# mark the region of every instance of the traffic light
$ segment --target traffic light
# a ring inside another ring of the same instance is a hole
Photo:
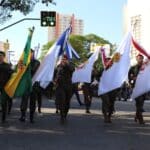
[[[41,11],[41,26],[46,26],[44,27],[48,26],[52,26],[52,27],[56,25],[56,12],[54,11]]]

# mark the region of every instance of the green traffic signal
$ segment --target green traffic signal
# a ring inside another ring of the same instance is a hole
[[[56,12],[54,11],[41,11],[41,26],[45,27],[48,26],[53,26],[51,27],[56,26]]]

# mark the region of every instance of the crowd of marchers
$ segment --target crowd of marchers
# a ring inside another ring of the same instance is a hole
[[[108,69],[111,67],[110,58],[107,58],[108,63],[105,68],[100,71],[97,70],[96,67],[93,67],[91,79],[91,83],[72,83],[72,75],[75,69],[75,66],[68,59],[64,54],[59,63],[56,67],[54,73],[54,78],[52,82],[50,82],[46,89],[41,88],[39,82],[35,82],[32,86],[32,92],[26,91],[21,98],[20,111],[20,118],[18,118],[20,122],[26,122],[26,112],[29,105],[30,122],[33,123],[35,118],[34,115],[36,108],[36,102],[38,106],[38,112],[41,113],[42,101],[42,94],[44,94],[50,98],[54,96],[55,103],[56,109],[56,113],[60,113],[60,119],[61,123],[65,123],[69,111],[71,99],[74,93],[80,105],[85,105],[85,113],[91,113],[90,110],[91,105],[93,96],[98,96],[98,84],[103,71]],[[136,79],[139,72],[142,66],[144,57],[140,54],[136,56],[137,64],[131,67],[128,74],[128,81],[123,83],[122,87],[119,88],[107,93],[100,95],[99,97],[102,101],[102,111],[104,118],[104,123],[112,123],[111,117],[115,110],[115,102],[118,98],[119,100],[123,98],[125,102],[129,98],[135,85]],[[1,117],[2,123],[5,123],[7,115],[10,114],[12,105],[13,102],[11,98],[7,96],[3,97],[4,87],[11,75],[14,71],[12,68],[11,64],[9,64],[4,61],[5,57],[5,53],[2,51],[0,51],[0,89],[1,111]],[[143,116],[144,109],[143,108],[145,98],[146,100],[147,92],[146,94],[141,95],[135,99],[135,105],[136,109],[135,116],[134,120],[141,124],[145,123]],[[31,50],[32,55],[31,56],[31,60],[30,64],[31,68],[31,76],[33,77],[40,64],[40,62],[32,56],[35,51]],[[81,101],[79,93],[79,90],[83,90],[84,102]]]

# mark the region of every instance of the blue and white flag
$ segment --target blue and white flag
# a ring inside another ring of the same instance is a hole
[[[100,51],[100,50],[98,47],[96,51],[95,49],[95,51],[86,62],[82,64],[77,68],[76,69],[74,73],[73,72],[72,81],[73,83],[82,82],[91,83],[91,78],[93,66],[95,62],[98,58]]]
[[[80,57],[74,49],[69,42],[70,41],[67,41],[66,48],[66,53],[69,59],[72,59],[73,57],[73,55],[76,59],[80,59]]]
[[[80,58],[76,51],[75,51],[71,45],[68,40],[70,34],[72,30],[71,24],[62,35],[63,39],[62,37],[58,42],[59,45],[61,45],[61,50],[60,48],[59,56],[63,55],[65,52],[66,54],[68,58],[68,59],[72,59],[74,56],[77,60],[78,59]]]
[[[112,66],[107,70],[104,70],[102,76],[100,80],[99,85],[98,93],[99,95],[104,94],[118,88],[122,86],[123,82],[127,79],[128,75],[128,73],[130,66],[130,53],[131,37],[131,33],[129,32],[125,37],[124,39],[117,50],[116,53],[120,54],[120,59],[116,62],[114,62]]]
[[[57,45],[58,45],[62,46],[60,47],[59,56],[63,55],[67,44],[68,38],[71,32],[71,26],[70,26],[62,33],[61,37],[57,40]]]
[[[33,85],[36,81],[39,81],[40,82],[40,86],[44,88],[46,88],[48,85],[53,79],[54,71],[57,59],[59,55],[63,54],[63,50],[66,45],[67,40],[70,32],[69,33],[70,29],[68,28],[67,28],[60,37],[53,45],[49,50],[48,52],[42,61],[38,69],[32,79],[32,81]]]

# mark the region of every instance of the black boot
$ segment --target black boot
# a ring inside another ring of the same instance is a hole
[[[65,111],[64,110],[60,110],[60,120],[61,124],[64,124],[66,122]]]
[[[34,117],[33,113],[30,113],[30,123],[34,123]]]
[[[25,122],[25,112],[21,112],[21,118],[20,116],[19,121],[24,122]]]
[[[104,122],[107,123],[108,123],[108,117],[107,113],[102,114],[104,115]]]
[[[107,113],[104,113],[104,122],[107,123],[111,123],[111,115]]]
[[[38,108],[38,113],[41,113],[41,108]]]
[[[2,123],[5,123],[6,119],[6,112],[2,112]]]
[[[142,113],[141,111],[139,114],[138,120],[139,118],[139,124],[145,124]]]
[[[135,122],[139,121],[138,120],[138,113],[136,112],[134,119]]]
[[[134,117],[135,122],[139,122],[139,124],[145,124],[143,117],[142,112],[136,112],[135,119]]]

